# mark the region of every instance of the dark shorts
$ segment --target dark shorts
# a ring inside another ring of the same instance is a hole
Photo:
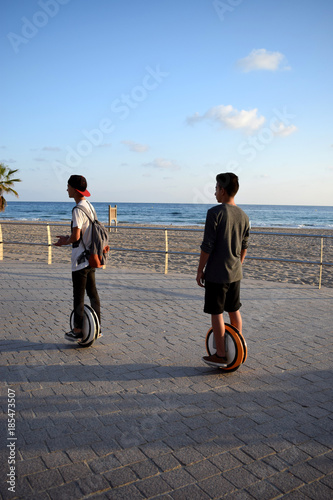
[[[224,311],[229,312],[235,312],[239,310],[241,306],[240,297],[240,281],[229,283],[214,283],[205,281],[205,295],[204,312],[210,314],[222,314]]]

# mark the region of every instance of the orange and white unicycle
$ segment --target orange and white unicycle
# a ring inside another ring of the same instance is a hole
[[[221,367],[220,369],[230,372],[238,369],[240,365],[244,363],[247,357],[247,345],[245,340],[242,334],[233,326],[225,322],[225,333],[226,355],[228,363],[226,367]],[[216,353],[216,347],[215,340],[212,327],[207,331],[205,342],[206,348],[208,355],[212,355]]]

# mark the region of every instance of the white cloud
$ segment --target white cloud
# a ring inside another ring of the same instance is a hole
[[[143,144],[135,143],[134,141],[128,140],[126,140],[120,141],[127,146],[128,146],[129,150],[135,152],[139,152],[139,153],[147,151],[149,148],[149,146]]]
[[[180,170],[180,166],[175,163],[175,162],[161,158],[156,158],[151,162],[143,164],[143,166],[156,168],[162,170]]]
[[[266,179],[270,179],[271,177],[270,175],[266,174],[262,174],[258,176],[255,176],[255,178]]]
[[[237,64],[243,72],[248,72],[258,70],[276,71],[280,69],[286,70],[291,68],[285,64],[282,66],[285,61],[285,57],[282,53],[278,52],[270,52],[265,49],[253,49],[249,55],[242,59],[238,60]]]
[[[243,129],[248,132],[252,132],[263,126],[266,117],[257,115],[257,108],[248,111],[244,110],[239,111],[231,106],[233,105],[219,105],[209,109],[203,116],[196,113],[187,119],[187,123],[192,124],[204,120],[208,120],[216,122],[228,129]]]
[[[58,152],[62,150],[58,147],[56,147],[46,146],[42,148],[42,151],[51,151]]]
[[[297,127],[294,125],[287,126],[281,122],[279,124],[274,126],[274,135],[280,137],[284,137],[288,136],[297,131]]]

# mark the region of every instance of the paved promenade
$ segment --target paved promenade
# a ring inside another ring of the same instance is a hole
[[[333,289],[251,280],[244,280],[242,293],[244,332],[248,347],[248,360],[236,372],[227,373],[207,367],[202,361],[205,334],[209,326],[209,317],[203,313],[203,293],[192,276],[109,269],[98,272],[97,280],[102,302],[102,325],[104,337],[90,348],[80,348],[63,339],[71,309],[72,293],[69,265],[25,264],[6,260],[0,263],[1,392],[4,412],[1,423],[1,494],[3,499],[156,499],[165,500],[252,499],[324,500],[333,498],[333,460],[332,329]],[[15,403],[15,427],[7,422],[8,394]]]

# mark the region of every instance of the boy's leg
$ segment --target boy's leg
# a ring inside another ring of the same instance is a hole
[[[230,284],[225,303],[225,309],[228,313],[230,320],[231,325],[237,328],[240,333],[242,332],[242,319],[241,314],[239,310],[241,306],[240,297],[240,281],[234,282]]]
[[[242,319],[240,311],[239,310],[237,311],[228,313],[229,315],[231,325],[235,327],[241,334],[242,332]]]
[[[216,315],[211,315],[211,321],[215,340],[217,352],[216,354],[220,357],[224,357],[226,356],[225,345],[225,326],[223,316],[223,314],[218,314]]]
[[[100,322],[101,319],[100,314],[100,301],[98,292],[96,287],[95,274],[95,269],[91,268],[90,268],[88,272],[87,277],[86,288],[87,294],[90,300],[91,306],[95,311]]]
[[[87,268],[78,271],[72,272],[73,291],[74,311],[74,327],[73,329],[74,333],[80,333],[82,330],[83,321],[84,317],[84,299],[86,286],[87,276]]]

